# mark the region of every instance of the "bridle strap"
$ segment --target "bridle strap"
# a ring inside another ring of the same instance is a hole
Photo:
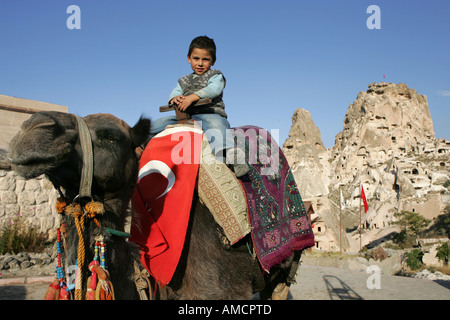
[[[82,198],[87,197],[92,198],[91,191],[93,176],[93,153],[91,136],[88,128],[85,122],[80,116],[74,115],[76,119],[78,124],[79,138],[81,146],[83,158],[83,164],[81,173],[81,177],[79,193],[76,198],[80,197]]]

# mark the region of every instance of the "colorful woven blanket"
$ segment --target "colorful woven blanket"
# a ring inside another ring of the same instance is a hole
[[[246,159],[251,167],[248,181],[242,181],[247,196],[248,212],[252,228],[252,237],[258,258],[264,270],[269,272],[271,267],[280,263],[291,255],[294,250],[300,250],[314,245],[314,235],[303,202],[287,160],[275,141],[266,130],[253,126],[245,126],[234,129],[235,140],[239,148],[246,151]]]
[[[163,286],[170,282],[177,266],[185,241],[194,191],[198,172],[203,132],[196,128],[176,125],[162,132],[151,139],[141,156],[137,188],[132,198],[132,203],[135,213],[132,219],[130,241],[139,245],[141,256],[141,261],[154,278]]]

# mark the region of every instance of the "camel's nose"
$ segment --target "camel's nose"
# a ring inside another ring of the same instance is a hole
[[[47,136],[52,135],[57,129],[56,121],[51,117],[45,114],[37,113],[23,123],[20,130],[13,138],[10,143],[9,153],[8,157],[11,164],[23,163],[29,161],[29,157],[37,157],[38,154],[36,146],[39,146]]]
[[[22,124],[22,130],[27,131],[36,130],[34,129],[42,128],[46,128],[54,126],[56,123],[54,119],[44,114],[37,117],[32,117],[26,121]]]

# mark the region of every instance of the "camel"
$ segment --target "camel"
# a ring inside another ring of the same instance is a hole
[[[162,299],[250,299],[254,293],[259,293],[262,299],[269,299],[275,291],[282,291],[287,296],[288,285],[294,281],[302,251],[297,251],[280,265],[273,267],[269,274],[263,272],[257,259],[253,258],[247,249],[248,237],[229,248],[225,249],[217,233],[217,224],[206,206],[194,195],[186,241],[181,258],[171,282],[167,286],[161,287],[153,294],[153,298]],[[86,264],[82,271],[83,279],[87,279],[91,273],[86,266],[94,257],[95,238],[107,228],[123,232],[131,197],[136,185],[139,159],[135,149],[147,140],[150,127],[150,120],[143,117],[132,127],[110,114],[92,114],[84,118],[92,139],[93,159],[92,198],[96,201],[103,203],[105,213],[97,218],[100,228],[93,219],[87,219],[84,223],[84,236]],[[62,189],[66,198],[75,199],[79,193],[83,157],[76,117],[72,114],[49,111],[36,113],[22,125],[21,129],[10,143],[9,158],[13,170],[26,179],[31,179],[43,174],[57,187]],[[140,299],[134,280],[135,264],[140,264],[137,246],[122,237],[106,232],[105,239],[108,249],[108,269],[114,288],[116,299]],[[67,244],[64,258],[66,266],[75,265],[77,257],[78,235],[73,217],[63,216],[62,219],[68,226]],[[87,292],[87,285],[85,280],[82,286],[83,293]]]

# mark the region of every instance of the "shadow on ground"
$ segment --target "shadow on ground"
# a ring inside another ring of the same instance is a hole
[[[26,300],[27,296],[27,290],[25,286],[21,285],[12,285],[10,286],[1,286],[0,289],[0,300]]]
[[[331,300],[363,300],[363,298],[358,294],[349,286],[343,281],[336,276],[328,275],[323,275],[323,279],[325,282],[327,290]]]

